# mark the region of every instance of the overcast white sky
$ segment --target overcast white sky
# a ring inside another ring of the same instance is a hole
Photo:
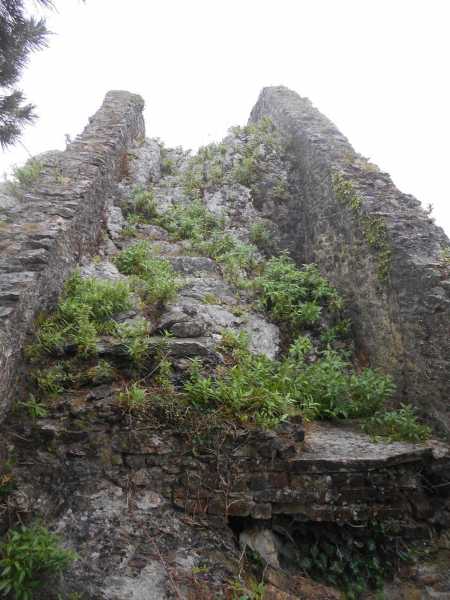
[[[47,49],[33,55],[21,84],[29,99],[38,106],[39,122],[26,130],[23,141],[32,154],[55,148],[64,148],[64,134],[77,135],[100,104],[108,89],[125,89],[142,94],[146,103],[147,135],[160,137],[168,144],[195,148],[223,136],[230,125],[245,123],[262,86],[283,84],[306,96],[337,125],[359,151],[390,173],[401,190],[416,195],[424,205],[433,204],[436,222],[450,232],[449,156],[450,130],[450,0],[85,0],[56,0],[57,12],[48,14],[48,27],[54,32]],[[0,173],[27,158],[25,151],[19,146],[0,155]]]

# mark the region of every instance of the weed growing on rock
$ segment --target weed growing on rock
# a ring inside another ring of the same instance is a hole
[[[229,584],[229,591],[231,594],[231,600],[263,600],[265,596],[266,587],[263,582],[251,582],[245,586],[240,580],[237,579]]]
[[[49,399],[57,397],[64,391],[64,386],[70,379],[62,363],[58,363],[46,369],[34,371],[34,376],[40,395]]]
[[[270,118],[265,117],[255,123],[251,123],[245,127],[235,127],[230,130],[237,141],[236,153],[229,176],[231,180],[250,188],[252,191],[256,191],[259,183],[267,168],[267,160],[275,155],[283,153],[283,144]],[[287,197],[287,182],[280,176],[270,183],[271,190],[269,195],[276,201],[284,201]]]
[[[257,269],[261,261],[258,255],[258,251],[256,246],[242,242],[237,239],[230,233],[214,232],[207,240],[194,243],[194,248],[200,253],[213,259],[221,265],[225,279],[239,287],[245,286],[245,279]]]
[[[176,172],[176,167],[174,161],[168,157],[162,154],[161,167],[161,174],[164,176],[170,175],[174,175]]]
[[[212,293],[206,293],[203,298],[202,300],[204,304],[219,305],[221,304],[221,301],[219,297]]]
[[[259,122],[250,124],[245,127],[235,127],[230,130],[232,138],[228,138],[234,149],[232,156],[228,156],[226,144],[211,144],[200,148],[196,156],[191,157],[181,175],[181,180],[184,193],[192,200],[199,200],[206,189],[219,186],[225,181],[229,183],[238,183],[252,189],[256,186],[266,167],[266,158],[281,151],[282,147],[281,140],[269,118],[263,118]],[[274,184],[272,194],[276,199],[285,199],[287,190],[286,183],[281,177]]]
[[[135,382],[130,385],[125,387],[118,395],[118,400],[119,404],[123,410],[129,413],[138,413],[144,410],[147,404],[148,398],[146,389],[136,382]]]
[[[42,588],[47,576],[61,573],[77,558],[75,553],[61,547],[58,537],[50,532],[45,527],[38,525],[34,525],[27,527],[23,526],[10,530],[0,546],[0,591],[4,595],[14,594],[15,600],[32,600],[35,590]]]
[[[134,210],[136,214],[145,220],[143,221],[154,219],[158,214],[155,198],[154,192],[150,189],[146,190],[139,187],[134,190],[132,197],[132,201]]]
[[[320,320],[322,310],[325,306],[333,311],[341,309],[343,305],[342,300],[336,291],[320,274],[315,265],[306,265],[300,270],[286,254],[271,259],[267,262],[263,273],[255,282],[257,289],[260,293],[260,305],[270,313],[277,322],[286,323],[298,330],[301,326],[317,324]]]
[[[293,399],[283,393],[284,389],[280,385],[278,364],[261,355],[256,356],[248,352],[240,352],[239,357],[239,362],[229,369],[217,373],[215,378],[201,375],[200,371],[194,366],[189,379],[184,385],[184,391],[188,400],[196,407],[215,409],[219,408],[228,417],[235,418],[244,423],[253,422],[268,429],[287,417],[289,408],[293,403]]]
[[[266,225],[262,222],[258,222],[253,224],[250,229],[250,241],[262,252],[267,256],[271,255],[274,251],[276,247],[272,234]]]
[[[369,247],[374,251],[376,259],[378,279],[382,282],[386,281],[389,276],[391,264],[391,252],[387,227],[383,217],[363,213],[363,204],[362,199],[355,189],[353,183],[340,172],[334,172],[332,176],[332,186],[337,199],[351,210],[354,216],[359,222],[365,239]]]
[[[249,340],[249,336],[247,332],[243,331],[235,331],[230,329],[226,329],[222,331],[220,344],[218,346],[218,350],[230,355],[234,358],[238,360],[241,355],[248,352]]]
[[[107,360],[101,359],[98,363],[89,369],[86,374],[88,381],[89,381],[95,384],[99,384],[108,383],[114,380],[116,375],[115,369],[113,367]]]
[[[33,158],[27,161],[23,167],[15,167],[13,170],[13,180],[9,184],[9,191],[15,196],[20,198],[24,192],[36,182],[42,172],[43,166],[41,162]]]
[[[199,148],[197,155],[190,158],[186,168],[182,175],[182,183],[185,194],[192,199],[195,200],[200,198],[205,188],[213,186],[219,186],[223,181],[225,173],[224,156],[224,148],[226,154],[226,148],[220,145],[214,144]]]
[[[206,206],[199,200],[195,200],[186,206],[178,205],[173,207],[160,216],[158,220],[159,224],[166,229],[172,236],[176,240],[188,239],[194,242],[200,242],[206,239],[215,231],[219,231],[223,230],[224,224],[223,218],[218,217],[208,210]]]
[[[147,357],[149,348],[149,333],[150,325],[148,321],[144,319],[140,319],[130,323],[125,323],[117,325],[117,334],[125,348],[129,357],[137,366],[141,366]]]
[[[182,184],[184,193],[194,201],[198,201],[205,186],[205,178],[204,174],[203,163],[195,157],[191,159],[182,177]]]
[[[244,282],[243,278],[255,269],[260,261],[256,246],[252,244],[247,244],[239,240],[230,233],[225,233],[225,222],[224,218],[216,216],[203,205],[201,201],[196,200],[186,206],[178,206],[174,207],[159,217],[158,222],[170,232],[175,240],[186,239],[190,240],[192,244],[192,249],[201,254],[217,261],[222,267],[225,278],[229,281],[239,286]]]
[[[272,427],[292,414],[301,413],[305,419],[319,419],[367,417],[379,411],[392,394],[394,389],[391,379],[371,369],[365,369],[359,374],[352,372],[350,364],[337,351],[324,350],[316,361],[309,363],[307,357],[313,346],[308,338],[299,338],[292,344],[286,357],[278,362],[261,355],[254,355],[248,351],[246,338],[242,335],[225,334],[219,348],[233,359],[231,368],[218,369],[215,376],[201,374],[198,364],[194,363],[190,378],[184,384],[184,392],[188,401],[197,407],[208,409],[220,409],[227,415],[243,422],[253,422],[264,427]]]
[[[258,170],[257,166],[258,164],[255,156],[250,154],[242,157],[233,168],[232,175],[233,179],[243,186],[250,187],[255,183],[258,178]]]
[[[441,261],[445,266],[450,267],[450,246],[448,246],[444,248],[441,253]]]
[[[48,411],[46,406],[37,400],[33,394],[30,394],[27,400],[23,402],[19,402],[19,406],[25,409],[33,421],[37,419],[42,419],[48,415]]]
[[[385,437],[393,441],[397,441],[404,440],[412,442],[420,442],[425,440],[431,436],[431,429],[427,426],[419,422],[414,408],[409,405],[401,405],[400,409],[388,411],[380,411],[375,413],[363,423],[362,427],[365,432],[375,437],[380,436]]]
[[[170,262],[166,260],[153,255],[150,244],[145,241],[140,241],[129,247],[116,256],[114,261],[119,271],[126,275],[132,275],[136,277],[130,280],[134,289],[143,296],[146,302],[152,304],[167,301],[175,296],[178,288],[178,283],[175,272]]]
[[[102,334],[115,332],[115,323],[112,317],[131,308],[132,304],[129,285],[121,281],[114,282],[101,280],[93,278],[82,278],[79,273],[75,272],[66,283],[61,300],[54,315],[41,321],[36,335],[36,342],[29,347],[27,353],[30,358],[37,358],[46,354],[54,354],[63,351],[66,345],[73,344],[81,356],[88,356],[95,353],[97,337]]]
[[[123,228],[121,232],[122,237],[127,238],[131,238],[136,237],[137,233],[137,229],[136,225],[141,222],[141,217],[137,215],[135,217],[132,215],[128,215],[127,222]]]

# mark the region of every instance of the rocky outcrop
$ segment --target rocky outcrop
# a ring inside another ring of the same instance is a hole
[[[139,96],[124,92],[109,92],[101,108],[92,118],[82,134],[63,152],[52,152],[33,159],[34,169],[25,186],[18,182],[3,187],[0,208],[0,417],[4,416],[12,398],[17,394],[21,360],[20,356],[26,334],[38,312],[46,309],[54,303],[67,276],[84,255],[92,254],[98,245],[105,220],[105,208],[115,189],[112,185],[127,173],[128,150],[133,142],[144,137],[144,126],[142,114],[143,102]]]
[[[84,134],[67,153],[42,157],[44,183],[50,166],[70,159],[60,181],[79,164],[81,192],[48,247],[49,260],[31,278],[45,288],[30,295],[28,286],[5,316],[5,330],[11,336],[13,318],[24,332],[30,323],[40,294],[43,308],[51,305],[68,273],[78,264],[80,280],[127,285],[127,307],[111,313],[89,348],[67,337],[31,356],[24,379],[31,394],[0,426],[0,536],[16,523],[39,519],[79,556],[59,581],[46,581],[37,599],[127,600],[262,597],[266,600],[336,600],[341,593],[304,575],[331,582],[323,573],[349,571],[348,580],[353,585],[354,569],[369,561],[378,578],[398,571],[376,567],[379,557],[387,564],[406,543],[421,543],[450,528],[449,484],[450,448],[441,442],[407,443],[371,438],[359,430],[359,421],[305,423],[299,409],[261,427],[253,412],[245,413],[245,402],[237,411],[221,397],[218,407],[206,395],[188,399],[184,385],[198,368],[207,386],[239,366],[239,342],[248,339],[247,353],[261,361],[260,383],[267,367],[271,377],[286,353],[290,331],[269,320],[269,312],[247,280],[261,272],[276,244],[289,245],[300,261],[303,255],[291,228],[299,222],[293,214],[296,175],[285,168],[290,165],[269,129],[232,132],[221,145],[201,151],[201,160],[142,137],[141,100],[125,93],[111,93]],[[118,257],[141,244],[148,254],[147,272],[162,262],[176,292],[166,297],[154,295],[158,281],[139,279],[136,271],[124,269]],[[410,577],[404,586],[420,599],[450,592],[447,576],[426,565],[424,577]],[[308,364],[319,362],[324,346],[316,329],[305,325],[304,333],[313,346]],[[378,268],[374,256],[367,254],[368,276]],[[13,388],[10,370],[2,381],[9,394]],[[333,347],[349,351],[352,345],[339,338]],[[330,327],[325,307],[320,316],[320,327]],[[270,220],[275,221],[271,229],[253,228]],[[394,581],[391,598],[404,588]],[[363,586],[375,582],[364,571]],[[193,213],[177,213],[181,206],[195,209]],[[19,334],[16,357],[25,337]],[[9,200],[9,212],[20,206]],[[55,202],[65,208],[58,191]],[[32,190],[42,190],[38,180]],[[133,388],[142,394],[133,399]]]
[[[382,367],[394,375],[398,389],[398,400],[414,403],[423,415],[432,419],[436,427],[450,433],[450,284],[448,263],[444,254],[450,243],[443,230],[433,224],[416,199],[399,191],[388,175],[356,153],[346,139],[329,120],[313,107],[310,101],[283,87],[264,88],[249,120],[254,123],[263,117],[270,117],[287,145],[287,164],[290,171],[289,193],[282,203],[269,202],[260,193],[258,205],[268,217],[280,226],[284,246],[289,248],[299,263],[315,262],[345,296],[349,304],[361,363]]]

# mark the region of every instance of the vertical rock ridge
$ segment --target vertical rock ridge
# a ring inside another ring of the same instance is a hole
[[[434,224],[414,197],[399,192],[389,176],[356,152],[331,121],[314,108],[309,100],[284,87],[264,88],[250,116],[250,123],[268,116],[282,135],[288,146],[287,165],[290,170],[290,193],[283,212],[266,207],[268,214],[281,228],[285,246],[291,249],[299,262],[316,262],[321,270],[346,297],[349,303],[361,360],[388,370],[396,379],[399,401],[413,402],[422,413],[433,419],[435,425],[448,433],[450,428],[450,280],[444,256],[450,242],[442,229]]]
[[[95,250],[102,229],[107,198],[112,192],[112,184],[122,177],[128,160],[127,151],[133,141],[144,137],[143,100],[138,96],[125,91],[111,91],[106,96],[101,108],[91,119],[81,135],[63,152],[50,152],[33,159],[38,166],[36,177],[25,190],[16,184],[13,189],[4,185],[0,200],[0,292],[0,418],[5,414],[11,400],[18,391],[17,381],[20,377],[20,355],[25,337],[38,311],[46,309],[56,298],[66,277],[83,255],[88,255]]]

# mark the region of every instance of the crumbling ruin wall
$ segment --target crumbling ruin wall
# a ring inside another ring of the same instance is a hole
[[[0,197],[0,419],[4,414],[17,391],[20,378],[21,352],[26,334],[38,312],[50,306],[61,290],[64,280],[83,255],[88,255],[94,251],[104,223],[104,212],[113,190],[112,185],[127,169],[127,150],[132,142],[144,137],[143,101],[139,96],[123,91],[108,92],[101,108],[92,118],[82,134],[63,152],[46,153],[37,160],[39,174],[25,187],[17,186],[12,190],[6,186]]]
[[[450,243],[443,230],[435,225],[416,199],[399,191],[386,173],[356,153],[346,139],[329,120],[313,107],[310,101],[283,87],[264,88],[251,114],[250,121],[254,122],[264,117],[270,118],[285,140],[291,175],[289,194],[277,203],[264,203],[264,195],[260,200],[260,208],[281,227],[284,243],[300,263],[316,262],[321,270],[346,297],[353,321],[360,362],[383,368],[393,375],[397,384],[398,400],[412,402],[439,427],[450,432],[450,270],[446,253]]]

